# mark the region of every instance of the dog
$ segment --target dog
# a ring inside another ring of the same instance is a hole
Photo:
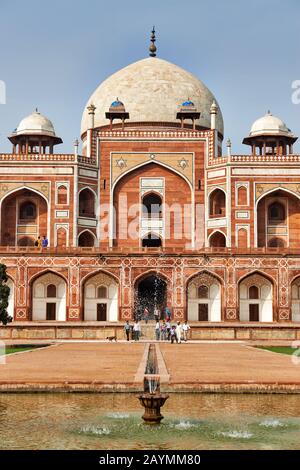
[[[109,336],[105,338],[110,342],[114,342],[112,341],[117,342],[117,340],[116,336]]]

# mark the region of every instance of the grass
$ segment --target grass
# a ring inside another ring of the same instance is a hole
[[[11,346],[6,346],[5,350],[5,354],[12,354],[14,353],[28,351],[36,349],[47,346],[45,345],[27,345],[29,346],[21,345],[15,345]]]
[[[289,355],[293,355],[297,349],[289,346],[258,346],[259,349],[267,350],[272,352]]]

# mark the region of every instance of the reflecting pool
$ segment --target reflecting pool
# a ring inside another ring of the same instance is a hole
[[[164,420],[157,426],[147,426],[140,420],[144,410],[140,406],[135,394],[76,394],[0,394],[0,449],[175,449],[300,449],[300,395],[238,395],[216,394],[171,394],[163,409]]]

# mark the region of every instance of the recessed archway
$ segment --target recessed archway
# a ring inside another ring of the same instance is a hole
[[[79,215],[80,217],[93,218],[95,217],[95,195],[93,191],[89,188],[85,188],[80,191],[79,196]]]
[[[202,321],[221,322],[221,282],[212,274],[207,272],[203,272],[196,275],[191,279],[189,281],[187,285],[187,317],[189,321]]]
[[[273,322],[273,285],[271,281],[263,275],[257,272],[248,275],[239,282],[239,289],[240,321],[253,322]]]
[[[299,322],[300,322],[300,276],[293,280],[293,281],[291,285],[291,311],[292,321]]]
[[[142,211],[143,217],[150,218],[161,218],[162,216],[162,199],[160,195],[156,193],[152,192],[150,192],[143,196],[142,203]]]
[[[225,217],[226,215],[226,196],[224,191],[218,188],[217,188],[211,192],[209,196],[209,216],[213,218],[221,217]]]
[[[298,248],[298,235],[300,228],[300,204],[299,197],[292,192],[284,188],[277,188],[262,195],[256,203],[255,219],[255,226],[256,246],[261,247],[283,247]]]
[[[10,289],[10,293],[9,294],[7,311],[8,315],[13,319],[14,319],[14,307],[15,293],[14,284],[13,280],[9,277],[8,278],[7,285]]]
[[[147,309],[149,313],[148,319],[154,319],[157,312],[162,319],[164,317],[168,303],[168,294],[167,283],[158,273],[149,273],[136,281],[134,293],[134,314],[135,318],[142,319],[144,318],[145,309]]]
[[[78,246],[81,247],[94,247],[95,245],[95,237],[90,231],[86,230],[79,235],[78,240]]]
[[[35,279],[32,284],[32,321],[66,321],[66,281],[60,276],[52,272],[49,272],[36,278]]]
[[[7,245],[16,246],[32,246],[39,235],[43,238],[44,234],[49,240],[48,231],[49,226],[48,213],[48,203],[45,197],[41,194],[29,188],[21,188],[9,193],[3,200],[1,204],[1,244],[5,246]]]
[[[162,242],[161,238],[157,235],[153,233],[148,233],[142,240],[142,247],[158,248],[162,246]]]
[[[101,272],[87,278],[83,285],[84,311],[84,321],[118,321],[118,283],[112,276],[103,272]]]
[[[226,247],[226,239],[225,234],[219,231],[214,231],[209,238],[209,246],[219,248]]]

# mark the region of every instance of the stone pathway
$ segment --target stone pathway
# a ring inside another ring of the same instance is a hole
[[[87,343],[58,343],[52,346],[38,349],[23,353],[14,354],[6,356],[6,364],[0,365],[0,386],[6,384],[63,384],[67,383],[82,384],[88,384],[96,382],[100,384],[130,384],[134,382],[134,377],[138,368],[145,346],[141,344],[115,343]]]
[[[142,386],[137,377],[142,376],[145,362],[145,343],[132,343],[66,342],[55,344],[49,347],[7,356],[5,365],[0,365],[0,391],[32,390],[37,391],[45,390],[54,391],[140,391]],[[161,371],[164,377],[162,389],[172,391],[236,391],[291,391],[300,393],[300,367],[293,364],[290,356],[273,353],[254,348],[244,343],[222,343],[218,342],[202,343],[172,344],[160,342],[156,344]]]
[[[220,344],[216,342],[208,344],[203,343],[199,344],[183,343],[178,345],[162,344],[160,346],[170,377],[170,384],[195,383],[236,383],[275,384],[279,383],[286,384],[296,384],[300,385],[300,364],[297,366],[292,363],[291,356],[266,351],[243,344],[229,343],[231,344]]]

